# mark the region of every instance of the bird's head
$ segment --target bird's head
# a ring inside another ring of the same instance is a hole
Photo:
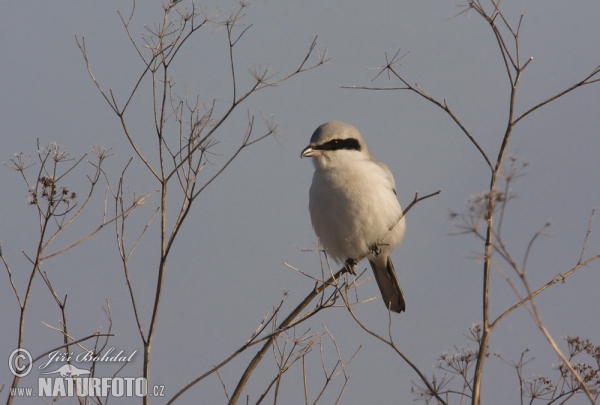
[[[316,167],[325,168],[337,161],[347,162],[360,159],[371,158],[371,153],[366,143],[357,129],[352,126],[339,121],[330,121],[318,127],[313,134],[310,140],[310,144],[301,152],[301,157],[312,157]]]

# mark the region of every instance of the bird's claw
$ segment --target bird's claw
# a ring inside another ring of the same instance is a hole
[[[369,247],[369,252],[373,254],[376,257],[380,255],[381,253],[381,249],[379,245],[380,244],[375,243]]]
[[[356,276],[355,265],[357,264],[355,260],[350,258],[348,258],[345,262],[344,266],[348,272],[352,273],[351,274]]]

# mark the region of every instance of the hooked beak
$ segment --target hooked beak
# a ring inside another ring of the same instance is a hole
[[[313,147],[309,145],[301,152],[301,158],[304,157],[312,157],[317,155],[318,153]]]

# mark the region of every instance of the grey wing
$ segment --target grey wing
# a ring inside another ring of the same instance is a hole
[[[396,195],[395,185],[395,181],[392,173],[388,167],[388,166],[384,164],[385,163],[379,161],[375,161],[375,162],[383,171],[387,181],[389,182],[391,188],[394,192]]]

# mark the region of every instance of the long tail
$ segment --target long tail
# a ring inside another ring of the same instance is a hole
[[[403,293],[398,280],[390,256],[380,263],[376,263],[370,259],[369,262],[374,273],[375,279],[378,285],[385,304],[391,311],[399,313],[405,311],[405,301]]]

